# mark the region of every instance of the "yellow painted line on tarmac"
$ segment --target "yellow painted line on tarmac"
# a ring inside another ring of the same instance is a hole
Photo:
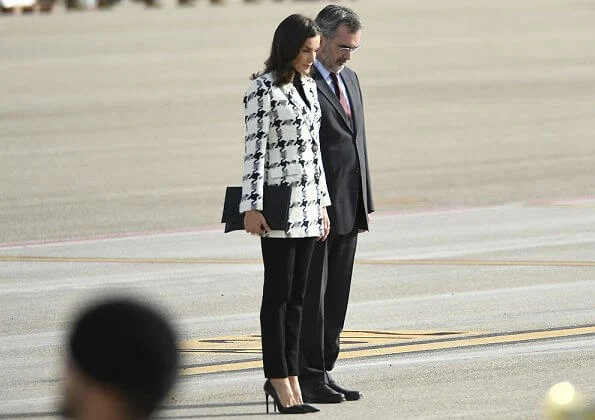
[[[192,258],[126,257],[61,257],[39,256],[27,256],[18,255],[14,256],[0,256],[0,262],[27,262],[50,263],[106,263],[129,264],[222,264],[262,264],[262,259],[240,259]],[[408,265],[413,266],[417,265],[424,266],[508,266],[531,267],[595,267],[595,261],[540,261],[518,260],[461,260],[453,259],[449,260],[435,259],[430,260],[368,259],[356,259],[355,264],[364,265]]]
[[[419,352],[513,343],[560,338],[565,338],[586,335],[595,334],[595,325],[584,326],[567,328],[499,334],[492,334],[463,331],[450,331],[446,332],[434,331],[345,331],[341,337],[342,344],[358,342],[356,346],[343,345],[340,359],[348,359],[374,357]],[[236,371],[262,368],[262,360],[242,360],[232,361],[228,360],[197,366],[189,366],[181,369],[181,376],[187,376]],[[243,340],[242,347],[248,343],[249,349],[252,353],[259,352],[259,336],[253,335],[247,337],[225,337],[217,339],[199,340],[187,340],[181,343],[180,350],[188,354],[195,352],[200,353],[205,350],[203,344],[227,343],[236,348],[235,339]],[[416,340],[421,342],[409,344],[403,343],[404,340]],[[221,348],[221,352],[225,353],[225,349]]]
[[[580,327],[541,331],[514,333],[510,334],[468,338],[455,340],[406,345],[395,348],[386,347],[382,348],[372,348],[343,353],[341,358],[345,359],[369,357],[425,351],[480,346],[484,345],[503,344],[558,338],[569,337],[590,334],[595,334],[595,326]]]
[[[256,361],[250,361],[231,363],[226,363],[209,365],[205,366],[184,368],[180,371],[180,376],[188,376],[201,375],[211,373],[220,373],[246,370],[262,368],[263,367],[262,360]]]
[[[261,338],[259,334],[239,336],[229,336],[201,339],[190,339],[179,342],[179,350],[183,352],[187,360],[200,360],[205,354],[216,355],[224,355],[226,360],[198,366],[192,366],[182,369],[181,375],[197,375],[211,373],[226,372],[262,368],[261,353]],[[424,340],[435,340],[447,337],[459,337],[478,333],[479,332],[459,331],[411,330],[392,331],[360,330],[344,330],[341,335],[341,347],[344,352],[364,346],[378,346],[396,344]],[[239,359],[230,361],[230,357],[244,356],[251,354],[259,360],[243,360]]]
[[[379,331],[373,330],[344,330],[341,334],[340,340],[342,349],[347,350],[364,346],[374,346],[425,340],[435,340],[447,337],[462,337],[482,333],[478,331],[446,331],[424,330]],[[230,336],[202,339],[189,339],[180,342],[178,346],[180,350],[189,354],[261,354],[261,337],[257,334],[238,336]]]

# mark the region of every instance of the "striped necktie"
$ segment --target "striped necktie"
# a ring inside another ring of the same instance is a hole
[[[347,116],[351,119],[352,117],[351,111],[346,97],[342,94],[339,83],[337,73],[335,73],[331,72],[330,75],[333,82],[334,86],[335,93],[345,112]]]

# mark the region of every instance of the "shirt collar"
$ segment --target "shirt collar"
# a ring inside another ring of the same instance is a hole
[[[330,84],[332,81],[330,74],[331,73],[320,61],[316,60],[315,60],[314,64],[316,68],[325,81]]]

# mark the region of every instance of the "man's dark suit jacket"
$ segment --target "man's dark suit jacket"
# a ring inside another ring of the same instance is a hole
[[[319,100],[322,112],[322,118],[320,132],[320,141],[323,161],[329,194],[331,199],[331,207],[327,208],[331,224],[331,230],[340,235],[348,234],[353,230],[358,208],[358,197],[361,190],[365,215],[374,211],[371,191],[362,97],[359,82],[356,73],[346,67],[340,73],[349,96],[352,115],[352,121],[347,117],[336,95],[314,66],[313,77],[317,82]],[[368,230],[367,216],[354,227],[361,230]]]

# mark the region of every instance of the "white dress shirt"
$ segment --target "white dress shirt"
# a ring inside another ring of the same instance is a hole
[[[332,92],[336,92],[335,91],[334,83],[331,77],[331,73],[322,63],[317,60],[315,60],[314,64],[316,68],[327,83],[331,89]],[[347,94],[345,86],[340,73],[338,73],[339,88],[342,94],[347,100],[347,104],[351,112],[351,105],[349,99],[349,95]]]

